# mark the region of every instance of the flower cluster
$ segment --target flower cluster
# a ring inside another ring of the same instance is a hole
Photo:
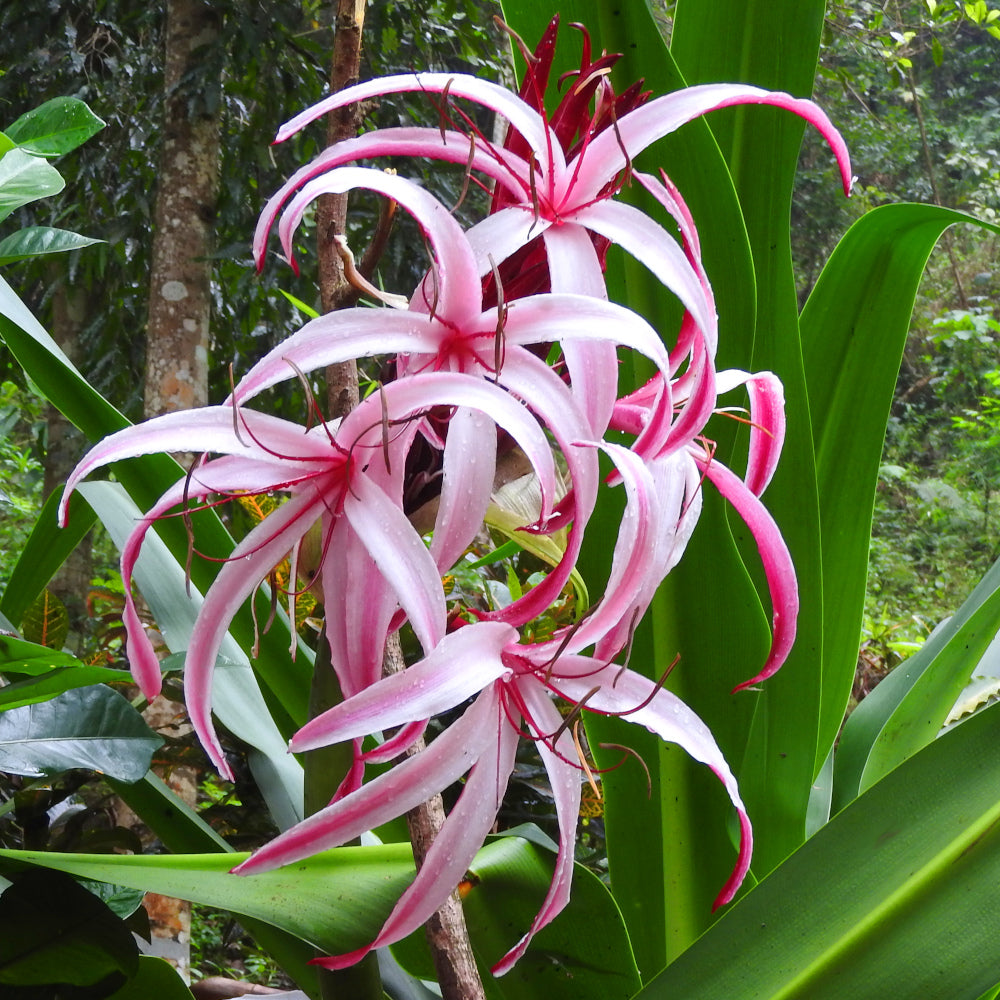
[[[278,562],[313,538],[312,586],[321,594],[332,661],[345,700],[306,724],[290,743],[294,752],[354,740],[356,764],[329,806],[277,837],[235,870],[243,874],[266,870],[340,844],[409,810],[466,776],[461,794],[416,876],[373,943],[358,953],[320,960],[335,969],[418,928],[458,884],[496,818],[521,739],[533,740],[551,779],[560,833],[555,874],[547,897],[528,932],[493,970],[504,973],[568,900],[584,761],[572,727],[557,707],[622,716],[677,744],[716,773],[739,815],[740,841],[736,865],[716,904],[731,900],[749,866],[752,831],[733,776],[705,725],[665,687],[618,662],[658,585],[678,561],[697,521],[706,480],[731,502],[757,540],[773,606],[773,649],[753,684],[779,669],[794,639],[798,592],[788,550],[759,497],[774,471],[784,432],[782,386],[771,373],[716,372],[717,314],[693,219],[672,182],[633,170],[632,158],[652,142],[712,109],[751,103],[779,106],[810,120],[829,139],[849,188],[847,150],[826,117],[811,102],[742,85],[700,86],[653,100],[637,86],[615,95],[607,77],[616,57],[584,51],[582,63],[553,112],[542,105],[557,27],[553,22],[518,93],[463,75],[417,74],[374,80],[333,95],[290,121],[277,135],[281,141],[333,109],[394,92],[423,92],[436,110],[437,126],[380,129],[334,145],[296,173],[267,204],[253,243],[259,266],[274,225],[290,262],[294,235],[307,209],[321,194],[366,189],[391,200],[416,220],[429,248],[430,268],[412,295],[388,308],[352,308],[316,318],[253,366],[222,406],[157,418],[98,444],[74,472],[65,495],[94,468],[141,452],[187,450],[194,434],[210,454],[158,502],[128,540],[121,567],[128,582],[148,526],[182,503],[282,491],[289,498],[241,542],[208,591],[186,659],[185,686],[191,720],[216,766],[229,773],[211,718],[211,675],[219,647],[232,616]],[[549,573],[508,603],[450,610],[442,579],[479,536],[511,452],[536,501],[519,528],[528,535],[562,539]],[[391,355],[395,375],[344,418],[305,429],[248,406],[266,388],[335,362]],[[577,619],[539,637],[531,625],[558,600],[571,579],[599,490],[601,452],[615,465],[606,488],[621,488],[626,501],[605,594]],[[492,189],[490,213],[466,231],[432,195],[409,179],[358,162],[416,155],[464,165],[470,180]],[[684,322],[669,336],[608,299],[602,270],[609,245],[617,244],[648,268],[684,307]],[[744,385],[750,396],[750,459],[742,477],[720,464],[703,432],[719,394]],[[125,613],[136,680],[148,696],[158,691],[160,669],[129,597]],[[432,498],[417,528],[407,503],[417,451],[431,455]],[[408,667],[383,677],[386,639],[406,622],[422,650]],[[656,375],[634,393],[618,396],[618,354],[622,349],[644,354]],[[491,143],[462,108],[463,99],[490,109],[509,123],[504,144]],[[642,185],[664,211],[660,221],[615,198],[630,181]],[[465,705],[464,713],[420,751],[404,757],[433,717]],[[400,760],[366,783],[365,764]],[[394,733],[365,753],[363,737]]]

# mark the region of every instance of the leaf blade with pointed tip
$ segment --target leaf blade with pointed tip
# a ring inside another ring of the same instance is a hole
[[[116,692],[103,685],[69,691],[51,700],[0,713],[0,770],[28,776],[41,776],[75,768],[88,768],[128,782],[139,781],[148,770],[154,753],[163,743],[162,738],[152,731],[128,701]]]
[[[63,96],[52,99],[22,115],[5,130],[6,135],[20,147],[37,156],[52,157],[60,156],[77,148],[105,127],[106,123],[92,112],[86,103],[76,98]]]

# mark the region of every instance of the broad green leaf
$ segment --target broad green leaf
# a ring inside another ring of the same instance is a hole
[[[111,995],[107,1000],[153,1000],[193,1000],[193,995],[175,968],[164,959],[155,957],[142,955],[139,959],[138,969],[134,977],[122,988]]]
[[[983,711],[915,755],[852,803],[790,857],[638,995],[645,1000],[717,1000],[724,997],[782,1000],[866,1000],[882,996],[902,1000],[976,1000],[995,984],[1000,961],[1000,910],[994,901],[1000,875],[1000,738],[1000,706]]]
[[[127,781],[139,781],[149,768],[153,754],[163,743],[126,699],[108,687],[95,686],[69,691],[48,701],[0,713],[0,771],[31,776],[54,774],[73,768],[87,768]]]
[[[81,145],[104,127],[106,123],[92,112],[85,102],[73,97],[57,97],[24,114],[5,130],[7,136],[23,149],[40,156],[55,157],[69,152]]]
[[[922,648],[889,674],[856,708],[844,728],[835,759],[834,808],[841,808],[908,757],[934,739],[980,659],[1000,629],[1000,562],[993,566],[956,614],[929,638]]]
[[[820,499],[824,596],[833,610],[824,623],[825,676],[820,748],[831,747],[842,722],[854,675],[867,579],[870,526],[885,431],[916,292],[927,259],[942,231],[955,222],[977,223],[967,215],[935,206],[899,204],[878,208],[860,219],[844,236],[827,263],[803,311],[801,321],[804,358],[813,425]]]
[[[64,188],[65,182],[57,170],[46,160],[20,149],[14,149],[7,152],[0,160],[0,221],[7,218],[15,209],[32,202],[56,194]]]
[[[0,265],[6,264],[33,257],[79,249],[105,241],[84,236],[66,230],[50,227],[39,226],[21,229],[0,241]]]
[[[16,144],[4,133],[0,132],[0,158],[1,158],[12,149],[16,148]]]
[[[248,877],[231,875],[228,871],[249,854],[221,854],[136,856],[79,855],[20,851],[0,851],[0,866],[6,874],[27,864],[52,868],[75,875],[144,889],[241,914],[285,930],[331,955],[355,949],[373,940],[398,898],[415,876],[410,845],[386,845],[374,847],[348,847],[326,852],[279,870]]]
[[[604,884],[592,873],[578,864],[574,870],[572,901],[565,911],[535,936],[522,959],[501,979],[489,983],[489,994],[512,1000],[559,1000],[630,998],[639,988],[640,980],[620,911]],[[552,853],[517,836],[502,836],[481,849],[469,871],[473,877],[463,899],[473,947],[483,973],[523,936],[541,903],[551,880],[553,858]]]
[[[115,973],[130,978],[138,969],[139,950],[128,928],[100,899],[67,876],[56,871],[39,869],[22,873],[0,897],[0,983],[19,985],[66,983],[74,985],[92,985]]]

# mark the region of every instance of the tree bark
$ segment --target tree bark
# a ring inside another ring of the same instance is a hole
[[[219,36],[222,18],[217,8],[204,0],[167,0],[164,66],[164,113],[154,220],[143,408],[147,417],[205,405],[208,401],[208,362],[212,267],[209,257],[218,195],[220,147],[218,115],[209,109],[222,81],[203,72],[204,52]],[[153,952],[167,959],[189,982],[190,903],[150,893],[146,902],[153,934]],[[196,775],[188,769],[179,769],[167,778],[184,800],[193,805],[196,792]],[[172,714],[180,707],[156,702],[148,711]]]
[[[217,200],[219,177],[219,121],[216,113],[208,111],[210,96],[218,91],[221,82],[200,72],[204,49],[218,38],[221,18],[217,8],[203,0],[167,0],[163,140],[154,221],[145,387],[145,412],[148,416],[207,404],[209,329],[211,310],[211,238]]]

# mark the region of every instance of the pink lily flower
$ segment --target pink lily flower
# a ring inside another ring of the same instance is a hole
[[[550,516],[556,488],[552,451],[540,427],[514,398],[484,380],[444,371],[393,383],[367,399],[336,426],[324,424],[310,429],[244,408],[221,406],[167,414],[110,436],[90,451],[71,474],[60,506],[60,518],[64,521],[74,486],[94,469],[124,458],[161,451],[180,452],[195,442],[221,457],[204,460],[163,495],[133,531],[122,553],[128,652],[135,679],[148,699],[160,690],[159,664],[138,615],[129,589],[132,573],[145,534],[156,520],[193,500],[209,504],[241,494],[288,493],[290,498],[240,541],[209,589],[192,634],[185,665],[185,692],[190,719],[210,758],[224,776],[232,777],[211,720],[211,680],[220,643],[236,611],[289,553],[294,553],[315,523],[322,525],[322,551],[351,555],[358,588],[352,594],[369,598],[349,622],[360,628],[364,648],[338,634],[333,641],[358,654],[335,660],[345,692],[355,693],[380,674],[382,645],[397,607],[403,610],[425,652],[433,651],[445,634],[446,610],[439,570],[423,541],[402,510],[402,481],[406,456],[422,414],[433,406],[455,406],[485,414],[518,442],[540,478],[543,520]],[[325,571],[321,582],[334,619],[344,603],[342,580]],[[442,528],[449,545],[466,547],[473,539],[467,525],[453,523]]]
[[[504,193],[495,196],[496,211],[468,234],[478,247],[488,248],[498,265],[540,235],[544,240],[551,274],[551,290],[602,294],[601,265],[591,234],[618,244],[643,263],[680,298],[714,352],[714,316],[706,308],[686,257],[665,230],[639,210],[611,199],[630,169],[631,157],[680,126],[712,110],[746,103],[783,107],[817,126],[831,144],[839,163],[846,191],[852,182],[847,148],[825,114],[813,102],[744,85],[723,84],[694,87],[646,102],[617,117],[611,129],[606,115],[596,114],[588,120],[575,105],[577,129],[567,128],[568,112],[552,124],[542,110],[496,84],[459,74],[412,74],[377,79],[340,91],[296,116],[278,131],[279,143],[332,109],[386,94],[419,91],[440,97],[441,128],[382,129],[332,146],[292,177],[264,208],[253,243],[259,266],[268,234],[283,206],[304,183],[342,164],[373,156],[416,155],[462,164],[494,181]],[[449,103],[455,98],[467,98],[502,115],[519,138],[498,149]],[[582,134],[569,153],[563,148],[578,128]]]
[[[527,348],[557,341],[566,350],[570,344],[607,344],[611,349],[612,366],[599,373],[604,384],[597,395],[615,398],[617,382],[613,348],[625,347],[642,353],[667,375],[672,363],[657,333],[638,315],[604,299],[583,294],[538,294],[484,309],[481,276],[490,273],[489,253],[480,252],[444,206],[422,188],[403,178],[367,168],[337,168],[306,184],[288,206],[280,224],[281,243],[290,257],[294,233],[308,206],[320,195],[364,188],[390,197],[410,212],[423,230],[434,258],[431,272],[406,309],[351,308],[316,318],[269,353],[239,383],[232,396],[238,404],[294,374],[293,366],[304,372],[352,358],[395,353],[400,376],[441,369],[478,374],[498,382],[530,402],[536,393],[537,359]],[[590,394],[578,390],[578,379],[593,388],[598,373],[574,367],[573,356],[567,356],[571,387],[587,415],[593,437],[605,432],[611,409],[593,407]],[[704,283],[695,276],[691,296],[705,300]]]
[[[607,659],[580,653],[620,620],[622,613],[651,594],[648,581],[666,572],[676,559],[694,521],[680,512],[685,503],[685,483],[671,470],[650,471],[631,451],[603,444],[617,464],[628,495],[624,527],[616,546],[608,595],[584,624],[536,645],[523,644],[514,628],[501,622],[476,622],[448,635],[423,660],[372,685],[308,723],[291,741],[292,750],[304,751],[439,714],[475,698],[466,712],[423,750],[310,817],[257,851],[233,872],[246,875],[268,870],[338,845],[405,812],[468,773],[464,789],[411,886],[403,893],[376,940],[356,952],[316,961],[332,969],[352,964],[373,948],[398,941],[421,925],[459,883],[494,821],[512,770],[519,738],[534,740],[552,783],[560,835],[554,878],[541,908],[523,938],[492,969],[498,976],[509,970],[529,947],[532,936],[562,910],[569,898],[576,824],[580,806],[580,772],[588,770],[571,728],[552,702],[553,694],[581,711],[622,715],[682,747],[718,776],[740,816],[740,844],[735,870],[718,895],[716,906],[731,900],[749,867],[753,836],[733,775],[706,727],[680,700],[657,683]]]
[[[321,193],[364,187],[391,197],[412,213],[424,231],[435,259],[430,277],[424,281],[409,309],[350,309],[314,319],[263,358],[236,386],[232,398],[239,404],[286,378],[360,356],[396,353],[398,374],[411,378],[436,370],[460,371],[490,379],[524,401],[552,433],[567,463],[571,492],[563,519],[573,521],[569,547],[556,572],[519,600],[492,615],[518,624],[542,613],[564,587],[578,555],[584,528],[596,499],[597,469],[594,452],[575,446],[574,441],[604,435],[617,396],[617,346],[644,353],[666,375],[672,362],[656,332],[635,313],[596,297],[572,294],[534,295],[483,311],[479,261],[464,233],[447,210],[423,189],[400,177],[357,167],[335,169],[307,183],[289,205],[280,225],[282,242],[289,253],[294,231],[309,203]],[[484,517],[495,463],[495,443],[480,425],[463,424],[466,434],[453,417],[443,444],[445,472],[439,523],[456,524],[454,532],[435,534],[431,550],[442,573],[452,566]],[[570,387],[529,348],[559,342],[566,355]],[[650,420],[639,433],[638,450],[654,451],[665,445],[666,421]],[[669,413],[669,390],[665,390],[652,412]],[[710,303],[710,290],[697,278],[697,296]],[[468,498],[473,478],[481,504],[470,504]],[[588,346],[605,347],[609,355],[587,353]]]

